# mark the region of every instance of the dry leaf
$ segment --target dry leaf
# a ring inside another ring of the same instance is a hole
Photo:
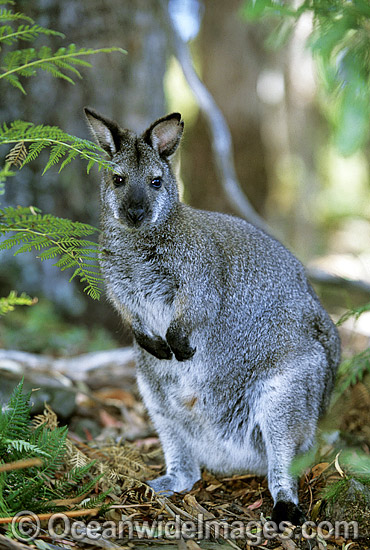
[[[263,502],[263,499],[261,498],[259,499],[253,503],[247,506],[247,509],[252,510],[254,510],[260,508]]]
[[[38,415],[33,418],[32,423],[34,427],[44,426],[48,429],[53,430],[58,427],[58,419],[56,414],[49,405],[46,402],[43,414]]]
[[[335,459],[335,463],[334,464],[336,469],[340,475],[341,477],[345,477],[345,475],[339,464],[339,460],[340,452],[336,455]]]
[[[120,388],[107,388],[100,390],[93,393],[93,396],[100,400],[115,401],[116,406],[120,402],[129,407],[134,407],[136,401],[132,393],[126,391]]]
[[[118,420],[118,419],[111,415],[106,411],[102,409],[100,410],[99,411],[99,416],[101,424],[105,427],[120,428],[123,426],[122,421]]]
[[[209,492],[212,492],[218,489],[218,488],[222,486],[222,483],[217,483],[219,484],[212,484],[206,487],[205,490]]]
[[[312,473],[312,479],[314,479],[320,476],[330,465],[330,463],[326,462],[322,462],[324,463],[320,463],[312,467],[311,471]]]

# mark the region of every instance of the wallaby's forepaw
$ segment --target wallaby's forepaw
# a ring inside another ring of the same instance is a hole
[[[141,347],[154,356],[159,359],[171,359],[173,354],[170,347],[165,340],[160,337],[150,337],[144,333],[140,333],[134,332],[135,338],[140,347]]]
[[[289,522],[296,526],[301,525],[306,521],[305,517],[300,507],[292,502],[282,501],[278,501],[275,505],[272,512],[272,516],[271,520],[277,524],[279,531],[284,531],[284,526],[279,526],[283,522]]]
[[[190,347],[189,337],[181,330],[174,328],[170,326],[166,334],[166,339],[177,360],[180,361],[184,361],[190,359],[196,353],[196,348]]]

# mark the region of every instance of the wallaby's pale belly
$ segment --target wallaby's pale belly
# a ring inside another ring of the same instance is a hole
[[[152,373],[160,383],[162,377],[164,386],[166,378],[166,402],[162,403],[158,393],[152,389],[151,376],[147,377],[140,367],[141,361],[138,362],[138,385],[144,401],[149,411],[163,411],[163,416],[176,427],[176,437],[184,440],[191,451],[192,457],[202,466],[215,473],[226,474],[249,471],[264,476],[267,472],[267,458],[263,448],[257,449],[252,435],[258,423],[258,416],[262,410],[263,404],[256,404],[253,413],[245,417],[242,429],[238,429],[236,424],[226,431],[220,426],[219,419],[215,418],[212,408],[203,399],[204,392],[196,390],[207,384],[207,379],[201,380],[201,375],[204,366],[193,359],[187,366],[176,361],[159,361],[154,358],[149,358],[153,369]],[[175,370],[177,374],[168,382],[168,373]],[[215,404],[214,396],[209,393],[210,400]],[[262,391],[254,388],[253,396]],[[157,419],[155,412],[152,416],[155,424]],[[245,393],[245,402],[249,399],[248,392]],[[146,354],[142,350],[138,349],[139,354]],[[220,398],[227,399],[227,394]]]
[[[216,437],[216,432],[211,430],[209,434],[203,430],[202,437],[193,439],[193,450],[194,454],[198,459],[200,465],[215,473],[224,474],[229,474],[241,472],[250,472],[261,475],[267,474],[267,459],[265,455],[254,450],[252,442],[249,436],[252,430],[252,424],[249,431],[241,440],[236,438],[220,439]]]

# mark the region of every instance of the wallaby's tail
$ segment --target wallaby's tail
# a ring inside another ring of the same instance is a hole
[[[339,335],[336,327],[325,310],[318,311],[316,330],[317,339],[321,344],[325,351],[327,359],[328,367],[325,374],[323,398],[320,409],[320,416],[324,414],[329,404],[331,393],[334,387],[337,372],[340,361],[341,351],[341,347]]]

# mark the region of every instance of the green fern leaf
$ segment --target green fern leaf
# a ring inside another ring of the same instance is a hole
[[[0,233],[5,237],[0,244],[0,249],[10,249],[17,247],[15,254],[33,251],[43,251],[37,256],[42,260],[60,258],[53,264],[63,271],[70,268],[74,269],[71,279],[78,277],[82,283],[86,283],[84,289],[93,299],[99,299],[101,292],[102,278],[100,274],[97,260],[99,249],[98,244],[82,237],[89,236],[99,231],[90,225],[55,217],[51,215],[42,215],[39,210],[31,208],[16,208],[7,207],[0,211]]]
[[[60,159],[64,156],[66,155],[67,149],[66,145],[59,143],[57,144],[52,146],[50,152],[49,159],[42,173],[44,175],[47,170],[59,162]]]
[[[19,297],[15,291],[11,291],[7,297],[0,297],[0,316],[14,310],[16,306],[21,306],[25,305],[30,306],[35,304],[36,300],[23,293]]]
[[[339,368],[336,387],[336,393],[337,399],[341,395],[351,386],[362,380],[365,374],[370,372],[370,347],[362,352],[342,362]]]
[[[32,25],[25,25],[21,24],[15,31],[11,26],[7,25],[0,27],[0,42],[7,45],[12,44],[18,40],[31,41],[35,40],[39,35],[58,36],[64,39],[64,34],[53,30],[42,27],[36,24]]]
[[[30,420],[30,411],[29,400],[31,392],[27,394],[23,394],[23,378],[19,385],[15,388],[7,405],[0,413],[1,421],[0,441],[1,443],[6,439],[14,439],[18,438],[23,440],[27,439],[28,427]]]
[[[66,450],[65,441],[67,436],[68,426],[58,427],[51,431],[45,428],[43,430],[40,434],[38,442],[39,447],[48,453],[50,457],[40,472],[41,477],[50,476],[54,474],[57,470],[61,468],[63,464],[63,460]]]
[[[54,126],[34,125],[25,121],[16,120],[9,125],[4,123],[0,128],[0,144],[17,144],[22,142],[24,147],[28,147],[28,152],[23,161],[22,166],[36,159],[43,149],[50,147],[50,154],[49,159],[44,169],[44,173],[51,167],[64,158],[60,170],[65,166],[73,159],[78,157],[88,161],[88,170],[96,163],[100,168],[104,168],[111,171],[115,171],[115,164],[102,156],[105,155],[104,151],[94,143],[88,140],[69,135],[59,128]]]
[[[28,149],[28,153],[26,157],[23,162],[23,166],[28,163],[34,160],[38,157],[42,150],[50,145],[50,142],[46,141],[42,141],[40,142],[34,142],[30,144]]]
[[[3,22],[15,21],[20,20],[24,20],[29,22],[32,24],[34,23],[33,19],[29,17],[22,13],[14,12],[11,10],[7,10],[2,8],[1,10],[0,8],[0,23]],[[2,4],[6,4],[3,1]]]
[[[9,83],[14,87],[18,89],[23,93],[26,94],[26,92],[24,88],[21,83],[20,83],[18,78],[16,75],[10,74],[11,75],[6,75],[5,78],[7,81]]]
[[[0,71],[0,79],[5,78],[20,89],[20,85],[18,79],[19,75],[26,77],[34,76],[37,68],[52,73],[55,77],[63,79],[73,83],[73,79],[61,70],[69,71],[77,76],[81,76],[79,72],[73,65],[78,65],[88,67],[92,65],[89,62],[80,58],[100,53],[109,53],[114,52],[127,53],[124,49],[115,47],[111,48],[89,49],[84,48],[78,49],[73,44],[65,48],[63,47],[54,52],[48,46],[44,46],[37,51],[35,48],[30,48],[8,52],[4,58],[3,63],[2,74]]]
[[[3,444],[8,445],[8,452],[15,450],[20,453],[25,453],[25,452],[29,455],[35,455],[39,456],[50,457],[50,454],[45,451],[41,449],[36,445],[32,444],[28,441],[20,439],[8,439],[4,438],[2,442]]]
[[[61,164],[59,169],[59,173],[73,160],[78,156],[78,151],[76,150],[70,150],[67,155],[63,162]],[[93,159],[92,162],[93,166],[95,163],[95,162]]]

